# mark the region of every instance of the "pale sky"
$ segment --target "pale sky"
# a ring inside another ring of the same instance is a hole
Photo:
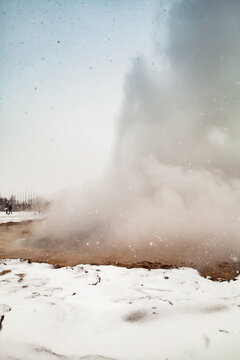
[[[81,185],[89,179],[100,176],[111,157],[117,118],[121,105],[125,76],[130,70],[133,62],[139,57],[154,58],[154,21],[159,4],[159,0],[84,0],[39,0],[0,0],[0,193],[31,190],[43,194],[48,194],[75,185]]]

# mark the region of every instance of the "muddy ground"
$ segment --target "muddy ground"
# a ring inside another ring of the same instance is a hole
[[[26,221],[18,223],[11,223],[0,224],[0,259],[15,258],[19,258],[34,262],[43,262],[51,264],[57,267],[66,266],[73,266],[79,264],[112,265],[123,266],[130,268],[143,267],[148,269],[186,267],[190,267],[198,270],[201,275],[219,281],[236,279],[240,272],[240,262],[236,261],[216,260],[216,257],[208,251],[206,256],[206,250],[193,248],[187,244],[182,244],[178,245],[174,244],[166,244],[150,247],[129,249],[126,245],[109,247],[109,244],[104,244],[86,243],[83,241],[64,243],[52,242],[47,239],[35,240],[33,231],[36,221]]]

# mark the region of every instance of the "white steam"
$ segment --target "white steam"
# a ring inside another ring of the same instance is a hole
[[[159,29],[165,15],[168,26],[168,40],[165,49],[159,45],[159,56],[164,57],[167,65],[162,72],[150,70],[144,61],[136,61],[131,72],[127,77],[125,87],[125,96],[119,120],[119,125],[112,163],[101,182],[91,186],[78,194],[69,192],[54,203],[49,214],[43,235],[54,240],[68,240],[74,238],[76,242],[105,242],[117,247],[126,244],[132,249],[143,245],[170,244],[192,243],[196,249],[202,246],[213,249],[216,254],[225,252],[227,248],[239,255],[240,243],[240,120],[240,70],[239,66],[240,52],[240,2],[236,0],[188,0],[174,2],[170,10],[163,9],[158,13]]]

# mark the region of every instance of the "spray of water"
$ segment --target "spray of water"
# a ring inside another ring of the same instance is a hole
[[[104,178],[97,183],[89,185],[82,191],[67,192],[55,200],[49,212],[45,225],[38,230],[38,238],[48,238],[48,243],[54,246],[58,243],[75,246],[94,244],[95,251],[103,251],[116,258],[133,256],[156,260],[164,256],[173,256],[180,252],[184,256],[205,256],[221,259],[231,257],[235,259],[239,256],[240,244],[240,168],[239,164],[240,148],[240,124],[239,120],[240,76],[239,71],[240,45],[240,2],[236,0],[188,0],[174,2],[170,8],[161,7],[157,16],[157,22],[161,31],[165,23],[165,44],[155,41],[160,60],[164,59],[164,65],[160,71],[148,66],[147,61],[136,61],[125,80],[125,93],[120,115],[111,165],[106,171]]]

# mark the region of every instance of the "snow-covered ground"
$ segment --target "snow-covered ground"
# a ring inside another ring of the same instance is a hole
[[[1,211],[0,214],[0,223],[15,222],[19,222],[23,221],[39,219],[43,217],[42,215],[38,214],[38,212],[26,211],[13,212],[12,214],[7,215],[5,212]]]
[[[16,260],[8,260],[0,262],[0,317],[4,315],[0,337],[0,360],[33,360],[37,359],[50,360],[58,359],[69,360],[85,359],[92,360],[108,359],[125,360],[180,360],[184,359],[219,360],[240,360],[240,276],[236,281],[226,282],[216,282],[200,277],[196,270],[186,268],[169,270],[128,269],[110,266],[92,266],[88,265],[54,269],[52,265],[34,263],[30,264]]]

